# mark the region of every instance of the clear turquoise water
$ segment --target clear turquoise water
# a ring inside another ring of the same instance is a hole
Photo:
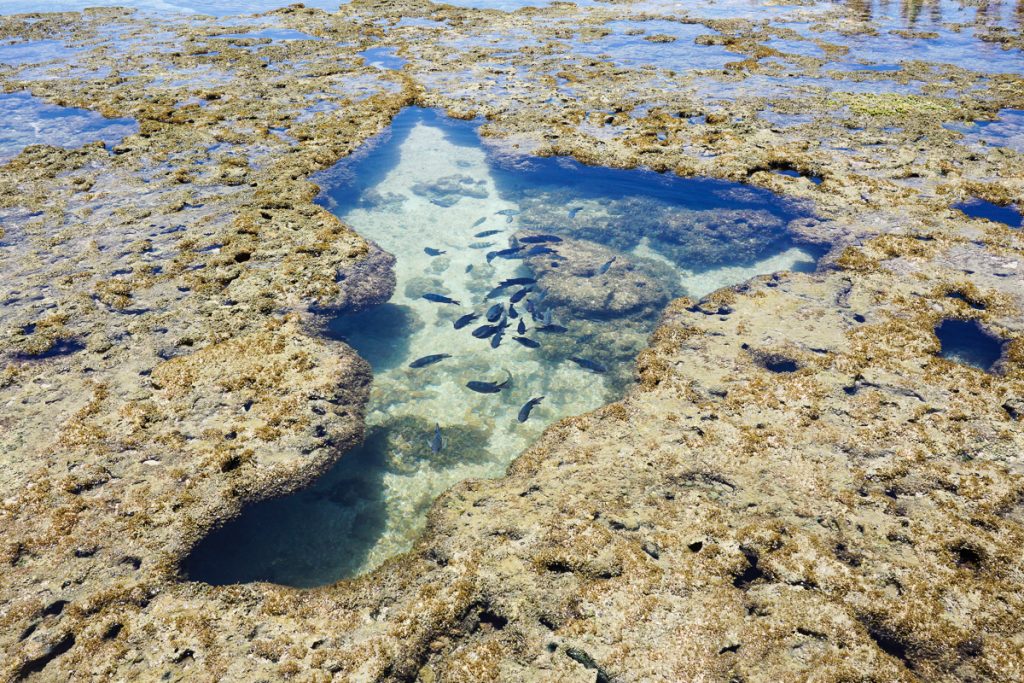
[[[192,555],[184,569],[191,578],[216,583],[263,580],[298,586],[320,585],[364,572],[410,547],[424,527],[426,511],[441,492],[464,479],[500,476],[514,457],[537,439],[546,426],[565,416],[582,413],[620,397],[632,381],[634,356],[643,348],[667,300],[685,293],[698,297],[766,271],[813,268],[814,254],[791,243],[789,222],[808,218],[808,211],[767,192],[739,184],[589,167],[567,160],[499,156],[482,146],[473,123],[451,121],[429,110],[408,109],[397,118],[389,132],[317,180],[327,189],[320,200],[355,229],[396,256],[397,288],[390,302],[367,312],[328,320],[325,333],[350,344],[373,365],[375,378],[367,415],[367,440],[308,489],[286,497],[249,506],[239,519],[212,534]],[[518,286],[485,298],[500,280],[516,277],[538,278],[546,297],[535,291],[516,305],[518,317],[497,349],[470,334],[484,319],[456,331],[452,321],[472,311],[481,314],[496,303],[507,304]],[[563,241],[547,243],[557,252],[524,259],[486,258],[487,252],[510,247],[514,236],[550,234]],[[511,373],[512,382],[498,394],[480,394],[466,388],[469,381],[501,381]],[[565,332],[544,332],[525,307],[529,298]],[[520,319],[540,348],[528,348],[511,339]],[[449,358],[423,368],[409,368],[412,361],[431,354],[451,354]],[[528,399],[545,396],[524,424],[516,416]],[[588,371],[568,358],[593,360],[608,368],[603,374]],[[442,432],[443,448],[435,454],[428,445],[437,424]],[[459,300],[459,305],[434,303],[421,297],[428,292]],[[446,252],[430,256],[424,248]]]

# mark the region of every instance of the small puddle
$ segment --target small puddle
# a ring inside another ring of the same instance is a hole
[[[357,53],[357,55],[363,58],[369,66],[387,70],[400,70],[407,62],[407,60],[397,55],[396,49],[389,47],[377,47],[367,49]]]
[[[1002,357],[1004,342],[986,330],[975,320],[968,321],[953,319],[945,319],[934,330],[941,344],[940,356],[952,361],[977,368],[987,372],[992,372],[996,364]]]
[[[953,208],[972,218],[981,218],[1007,225],[1013,228],[1021,228],[1024,218],[1019,210],[1014,206],[1001,206],[979,198],[971,198],[965,201],[952,205]]]
[[[109,146],[138,131],[138,125],[133,119],[125,118],[109,119],[96,112],[83,109],[58,106],[24,92],[0,94],[0,117],[5,123],[0,129],[0,164],[11,159],[27,146],[33,144],[48,144],[71,148],[79,147],[89,142],[100,140]]]
[[[584,166],[571,160],[498,157],[482,146],[474,123],[450,120],[430,110],[406,109],[379,139],[316,180],[327,189],[321,200],[352,227],[396,256],[397,289],[389,304],[329,321],[328,334],[347,342],[374,366],[374,383],[367,411],[367,439],[310,487],[289,496],[248,506],[239,518],[207,536],[183,566],[189,578],[216,584],[261,580],[302,587],[321,585],[363,573],[409,548],[424,528],[426,514],[438,494],[468,478],[496,477],[555,420],[597,408],[622,396],[633,380],[634,364],[667,301],[684,293],[697,297],[768,271],[813,269],[817,255],[791,241],[789,223],[810,218],[808,211],[769,192],[735,183]],[[497,344],[484,325],[500,325],[508,321]],[[456,325],[462,317],[476,314],[474,321]]]

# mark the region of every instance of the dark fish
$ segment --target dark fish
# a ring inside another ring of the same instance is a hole
[[[537,282],[535,278],[525,277],[518,277],[514,278],[511,278],[504,280],[499,283],[499,287],[507,287],[517,285],[529,285],[534,284]]]
[[[504,209],[497,212],[496,211],[496,215],[512,216],[517,215],[522,212],[518,210],[512,209]]]
[[[535,321],[537,318],[537,314],[535,305],[533,299],[527,299],[525,306],[526,310],[530,313]]]
[[[517,303],[523,299],[533,288],[531,287],[526,287],[513,294],[510,299],[510,303],[513,304]]]
[[[515,319],[519,317],[519,313],[516,310],[513,304],[509,304],[508,311],[508,318]]]
[[[480,381],[469,381],[466,386],[473,391],[480,393],[498,393],[510,383],[512,379],[512,376],[510,372],[506,370],[508,376],[506,380],[500,383]]]
[[[454,329],[458,330],[466,326],[479,317],[479,315],[475,313],[470,313],[460,317],[453,323]]]
[[[612,257],[612,258],[600,266],[597,272],[602,275],[606,273],[615,261],[617,257]]]
[[[499,303],[494,305],[490,307],[486,313],[486,317],[487,321],[493,323],[497,321],[501,316],[504,309],[504,305]]]
[[[578,213],[582,210],[583,207],[573,207],[568,210],[568,215],[570,219],[574,219]]]
[[[438,423],[435,423],[435,428],[433,436],[428,442],[431,450],[435,455],[443,449],[443,440],[440,428]]]
[[[524,253],[524,256],[528,257],[532,256],[548,254],[556,254],[558,253],[549,247],[541,245],[536,245],[531,248]]]
[[[577,364],[582,368],[595,373],[603,373],[607,371],[607,368],[603,365],[595,361],[579,357],[570,357],[569,360]]]
[[[487,260],[489,264],[494,258],[514,258],[522,249],[521,245],[505,249],[489,252],[487,254]]]
[[[504,334],[504,328],[500,325],[498,332],[491,337],[490,345],[493,350],[499,347],[503,338]]]
[[[520,319],[519,324],[516,332],[520,335],[526,334],[526,328],[525,319]]]
[[[550,326],[552,323],[552,310],[549,308],[544,311],[541,318],[542,325],[546,326]]]
[[[562,238],[554,235],[546,234],[541,234],[537,235],[532,235],[519,238],[520,242],[529,244],[552,243],[562,242]]]
[[[550,324],[552,325],[544,325],[535,329],[540,332],[551,333],[563,333],[567,332],[567,328],[560,325]]]
[[[470,264],[466,266],[465,273],[469,273],[473,270],[474,266],[473,264]]]
[[[545,397],[541,396],[542,397],[533,398],[524,404],[520,410],[517,418],[520,423],[524,423],[529,417],[532,410],[536,405],[540,404]]]
[[[505,287],[499,286],[491,290],[485,297],[485,299],[489,300],[503,295]]]
[[[446,253],[446,251],[440,250],[430,247],[425,247],[423,250],[426,254],[433,257],[441,255]]]
[[[510,224],[512,223],[514,219],[512,215],[508,215],[506,219],[506,223]]]
[[[521,336],[513,336],[513,339],[522,345],[528,348],[536,348],[540,347],[540,343],[534,340]]]
[[[421,296],[426,300],[438,303],[461,305],[459,301],[450,298],[446,296],[434,293],[428,293]]]
[[[495,334],[501,329],[500,326],[494,325],[483,325],[473,330],[471,335],[476,338],[485,339]]]
[[[474,249],[483,249],[488,248],[496,244],[493,242],[475,242],[468,244],[469,248]]]
[[[482,217],[478,219],[477,219],[471,227],[477,227],[485,222],[487,219],[486,217]]]
[[[410,363],[408,367],[413,368],[422,368],[436,363],[452,356],[449,354],[434,354],[419,358]]]
[[[483,238],[487,237],[503,232],[503,230],[499,229],[494,229],[490,230],[486,230],[475,234],[474,237],[477,238]]]

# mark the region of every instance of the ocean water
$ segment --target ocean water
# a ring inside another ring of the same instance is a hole
[[[99,140],[108,145],[116,143],[126,136],[138,132],[138,125],[133,119],[123,118],[108,119],[98,113],[83,109],[58,106],[24,92],[0,94],[0,117],[5,123],[0,129],[0,163],[5,162],[19,153],[25,147],[32,144],[48,144],[71,148],[78,147],[90,142]]]
[[[999,111],[996,118],[991,121],[978,121],[971,123],[949,123],[943,125],[948,129],[963,133],[964,137],[963,143],[969,145],[976,145],[981,144],[1002,147],[1007,147],[1018,152],[1024,153],[1024,110],[1004,109]]]
[[[474,123],[452,121],[430,110],[408,109],[398,116],[388,132],[317,180],[326,189],[320,200],[356,230],[396,256],[397,289],[389,303],[365,312],[327,320],[325,334],[346,341],[371,363],[375,375],[367,416],[367,440],[308,489],[283,498],[254,504],[199,545],[183,567],[188,577],[217,584],[261,580],[305,587],[325,584],[370,570],[409,548],[423,529],[428,508],[442,491],[467,478],[495,477],[553,421],[596,408],[621,396],[633,380],[633,364],[669,299],[685,293],[697,297],[763,272],[814,268],[815,255],[789,239],[789,222],[809,218],[808,210],[765,191],[734,183],[674,178],[640,170],[628,171],[589,167],[564,159],[502,157],[482,146]],[[519,301],[499,346],[473,335],[490,307],[498,306],[510,317],[509,300],[527,284],[492,290],[511,277],[540,281]],[[517,241],[524,249],[543,248],[527,258],[488,257],[488,253],[511,248]],[[502,383],[509,383],[496,393],[477,393],[466,386],[471,381]],[[419,369],[410,366],[416,359],[437,354],[449,356]],[[517,418],[524,403],[543,396],[524,423]],[[458,330],[452,322],[474,311],[482,317]],[[521,321],[533,349],[513,340]],[[437,425],[443,446],[438,452],[429,446]],[[437,303],[422,295],[441,295],[459,303]]]

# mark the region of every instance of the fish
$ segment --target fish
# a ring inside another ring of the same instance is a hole
[[[526,328],[525,319],[521,318],[517,329],[517,334],[522,335],[526,333]]]
[[[615,261],[617,258],[613,256],[612,258],[600,266],[597,272],[598,274],[602,275],[606,273]]]
[[[461,305],[459,301],[450,298],[446,296],[434,293],[427,293],[422,295],[422,298],[432,302],[457,305]]]
[[[536,348],[540,347],[540,343],[536,341],[526,337],[520,336],[513,336],[513,339],[520,344],[528,348]]]
[[[486,301],[503,295],[505,288],[499,285],[490,291],[485,297]]]
[[[483,325],[478,327],[472,331],[472,336],[479,339],[485,339],[493,335],[499,331],[500,327],[496,325]]]
[[[532,398],[523,405],[519,411],[517,419],[521,423],[525,423],[529,417],[531,412],[534,407],[542,402],[545,397],[541,396],[542,397]]]
[[[540,234],[538,235],[532,235],[519,238],[520,242],[529,244],[552,243],[562,242],[562,238],[551,234]]]
[[[427,441],[433,454],[438,454],[442,449],[444,444],[440,428],[438,423],[435,423],[435,429],[432,438]]]
[[[541,319],[542,325],[546,326],[550,326],[552,323],[552,309],[548,308],[542,313]]]
[[[423,250],[426,254],[433,257],[441,255],[446,253],[446,251],[430,247],[425,247]]]
[[[542,289],[538,290],[537,299],[537,303],[543,302],[546,298],[548,294],[547,290]]]
[[[468,264],[465,269],[465,273],[469,273],[473,270],[474,266],[473,264]]]
[[[497,393],[510,384],[512,377],[511,373],[508,370],[504,370],[507,374],[507,378],[504,382],[498,383],[494,382],[478,381],[474,380],[467,383],[467,387],[472,390],[479,393]]]
[[[504,209],[496,212],[496,215],[513,216],[522,213],[518,210],[514,209]]]
[[[503,229],[490,229],[492,230],[487,230],[479,232],[473,235],[476,238],[483,238],[491,236],[503,232]]]
[[[493,242],[474,242],[467,245],[472,249],[483,249],[488,248],[496,244]]]
[[[544,325],[535,329],[540,332],[551,333],[564,333],[568,331],[564,326],[552,324],[550,325]]]
[[[537,318],[537,310],[534,301],[531,299],[526,299],[525,308],[531,315],[535,321]]]
[[[501,316],[504,309],[504,305],[499,303],[494,305],[490,307],[486,313],[486,318],[488,322],[493,323],[497,321]]]
[[[479,217],[481,218],[477,219],[471,227],[475,228],[484,223],[488,219],[485,217]]]
[[[533,288],[531,287],[526,287],[513,294],[510,299],[510,303],[513,304],[517,303],[523,299]]]
[[[526,277],[518,277],[514,278],[509,278],[504,280],[499,283],[499,287],[507,287],[517,285],[529,285],[534,284],[538,281],[534,278]]]
[[[579,212],[584,208],[582,207],[573,207],[568,210],[568,215],[570,219],[574,219]]]
[[[569,358],[569,360],[575,363],[584,369],[596,373],[602,373],[607,372],[607,368],[602,364],[592,360],[574,356]]]
[[[486,256],[489,264],[494,258],[514,258],[516,254],[522,250],[522,246],[516,246],[496,251],[488,252]]]
[[[548,254],[557,254],[557,252],[549,247],[541,245],[536,245],[531,248],[524,253],[524,256],[528,257],[533,256]]]
[[[408,367],[413,368],[422,368],[436,363],[451,357],[451,354],[435,354],[422,357],[413,361]]]
[[[498,332],[491,337],[490,345],[493,350],[499,347],[503,338],[504,334],[504,328],[501,326],[499,326]]]
[[[508,215],[506,219],[506,223],[510,224],[513,223],[514,219],[512,215]]]
[[[461,329],[477,319],[479,315],[475,313],[469,313],[458,318],[453,324],[455,330]]]
[[[515,319],[519,317],[519,313],[516,310],[513,304],[510,303],[508,309],[508,318]]]

